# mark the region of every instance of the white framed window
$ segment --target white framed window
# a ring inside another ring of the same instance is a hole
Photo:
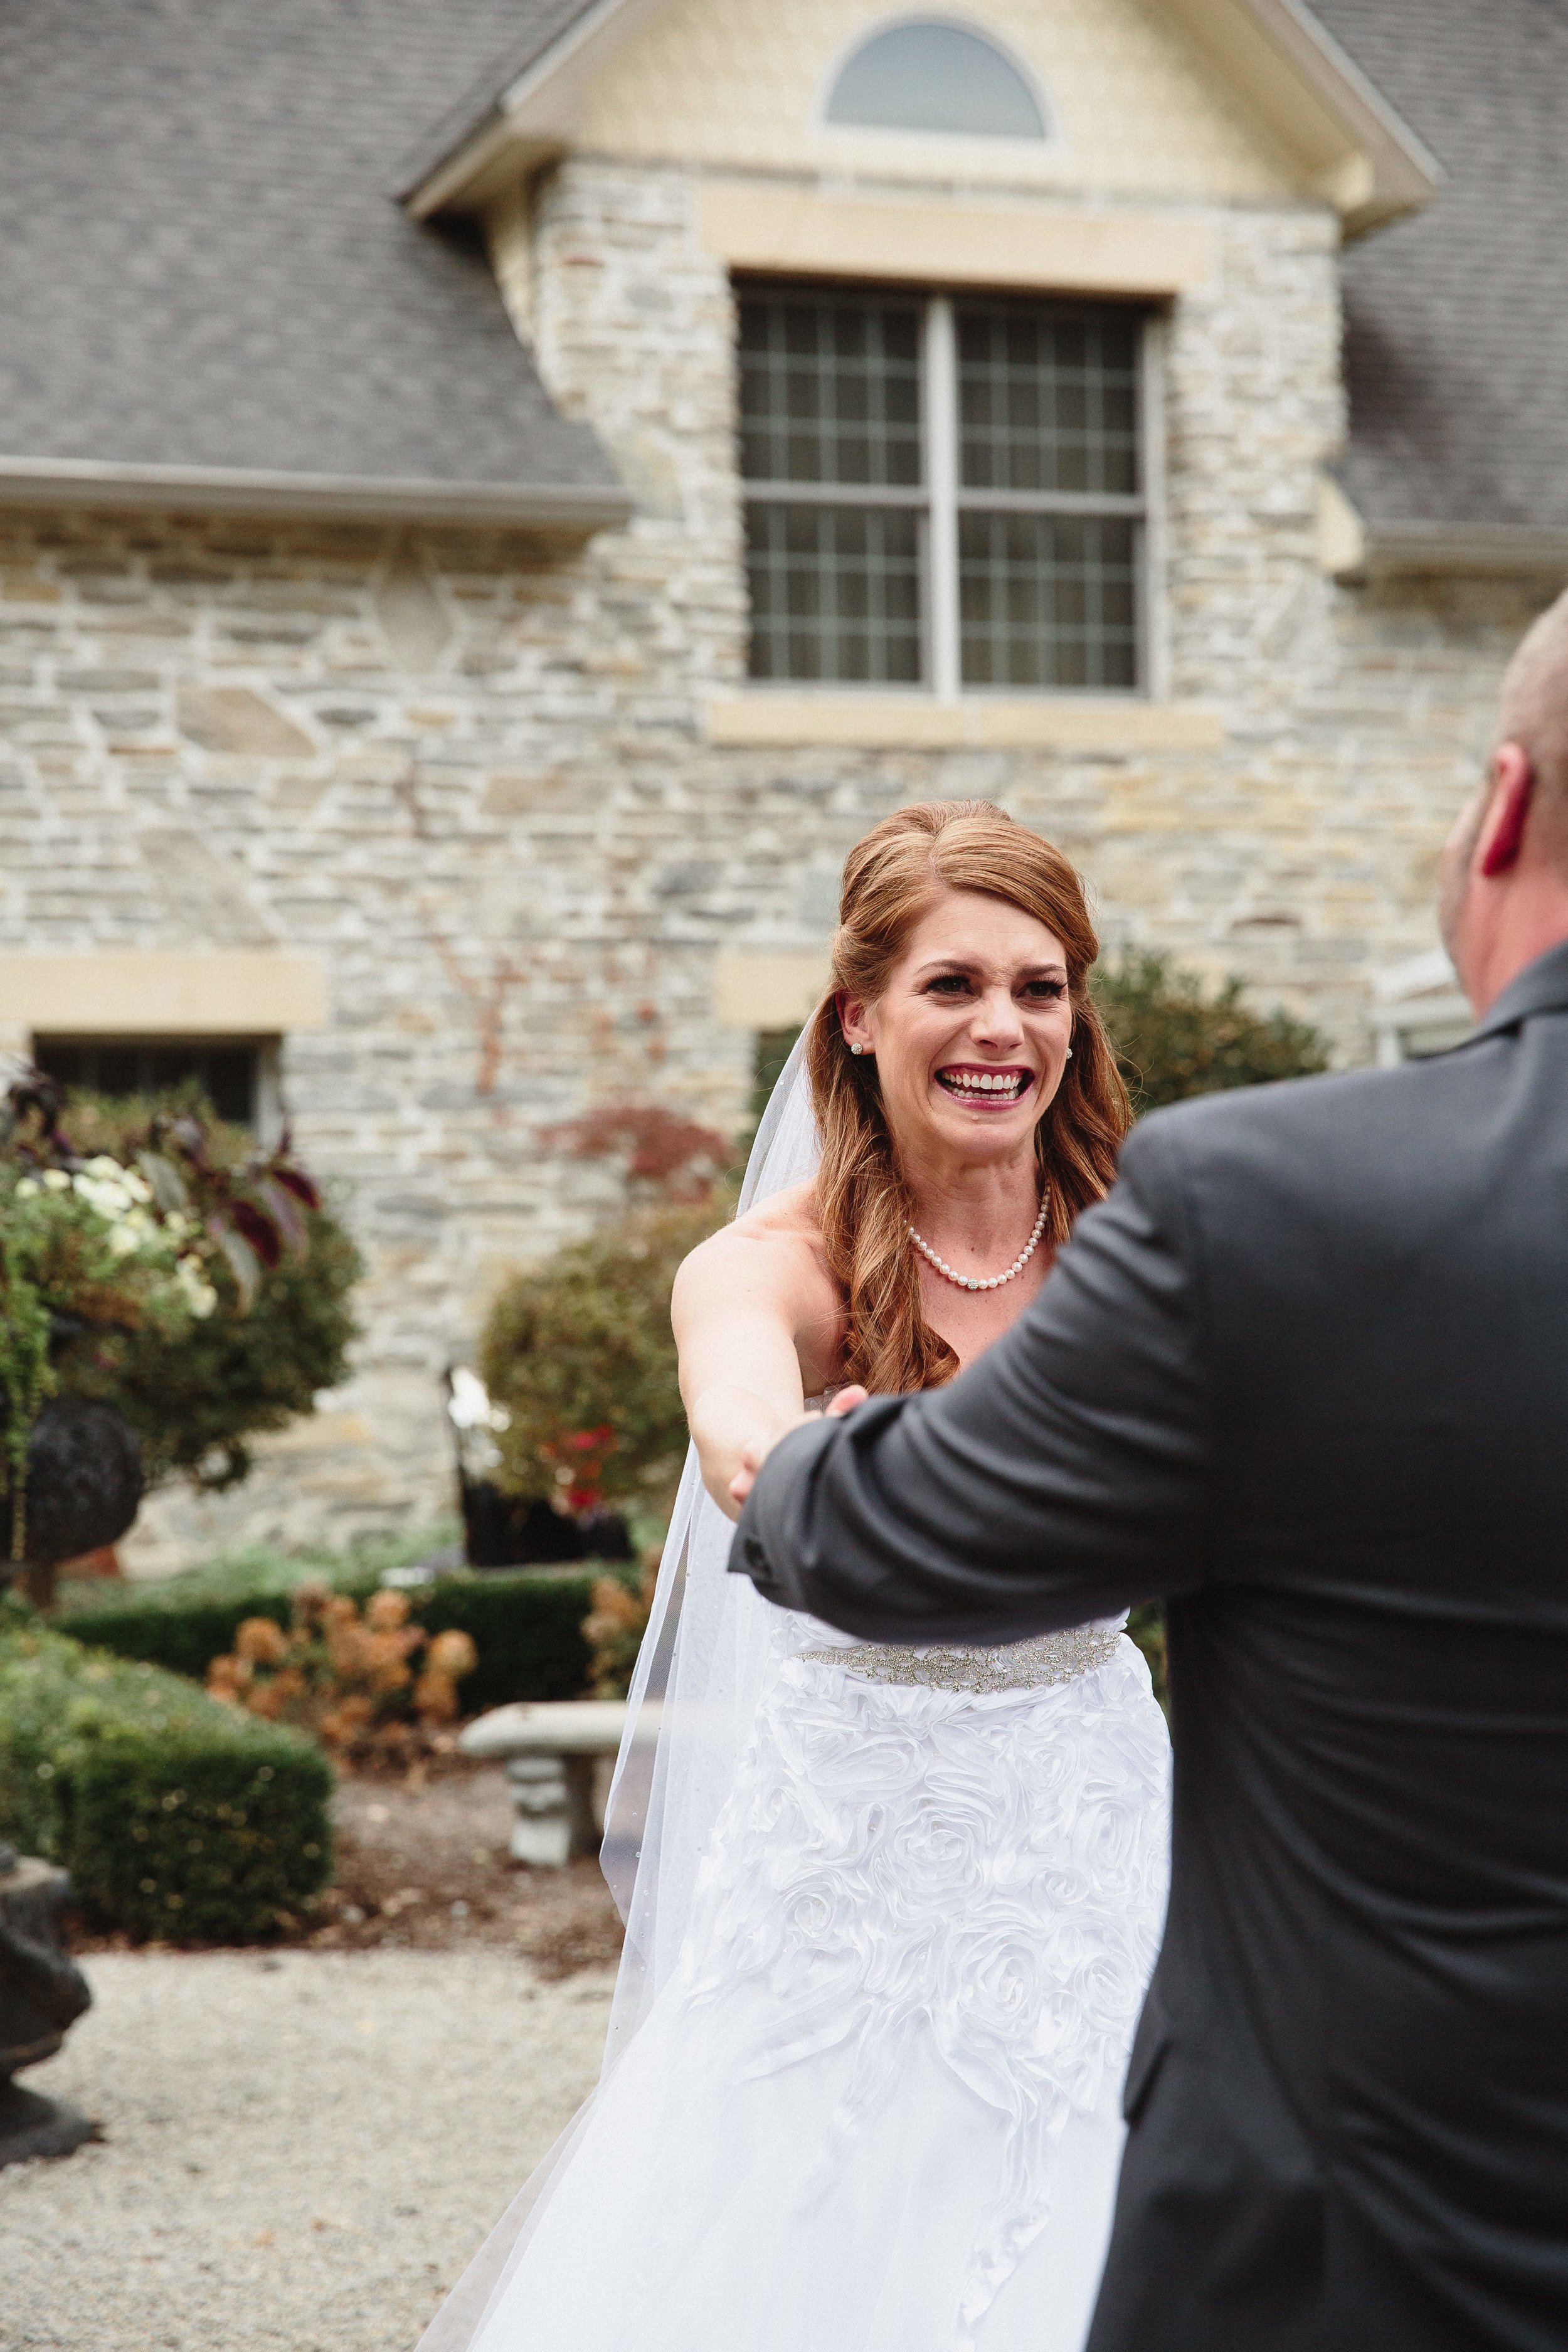
[[[1149,549],[1151,474],[1146,314],[1131,305],[752,281],[739,283],[741,433],[751,612],[750,676],[756,682],[927,689],[947,700],[967,692],[1139,694],[1150,687]]]

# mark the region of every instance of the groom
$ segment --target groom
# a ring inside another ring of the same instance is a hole
[[[1131,1136],[1111,1198],[1087,1214],[1030,1312],[950,1390],[871,1402],[786,1436],[761,1469],[731,1557],[766,1595],[876,1641],[1003,1643],[1166,1597],[1175,1751],[1173,1878],[1166,1935],[1126,2079],[1129,2143],[1090,2352],[1538,2352],[1568,2345],[1568,596],[1531,630],[1505,679],[1500,743],[1444,854],[1443,931],[1479,1024],[1464,1047],[1416,1066],[1211,1097],[1148,1118]]]

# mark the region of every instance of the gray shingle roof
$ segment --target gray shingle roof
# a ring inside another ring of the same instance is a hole
[[[517,34],[518,0],[7,0],[0,17],[0,144],[7,197],[0,250],[0,456],[410,481],[612,488],[610,462],[588,429],[556,414],[506,318],[485,258],[448,232],[411,225],[389,195],[413,142]]]
[[[419,138],[402,158],[394,182],[399,195],[408,193],[494,113],[503,94],[577,19],[588,15],[594,0],[520,0],[509,10],[506,47],[489,59],[440,115],[423,125]]]
[[[1563,530],[1568,520],[1568,5],[1557,0],[1312,0],[1315,12],[1437,157],[1448,177],[1428,209],[1348,250],[1344,268],[1351,443],[1340,475],[1352,501],[1373,527],[1409,521]]]
[[[414,226],[388,199],[437,161],[585,8],[586,0],[5,0],[0,15],[0,141],[9,199],[0,241],[0,457],[423,481],[611,489],[612,467],[589,431],[557,415],[506,319],[484,259],[446,230]],[[1344,258],[1351,441],[1341,476],[1367,520],[1568,529],[1568,182],[1560,128],[1568,94],[1568,0],[1314,0],[1314,13],[1442,163],[1449,177],[1429,210],[1353,246]]]

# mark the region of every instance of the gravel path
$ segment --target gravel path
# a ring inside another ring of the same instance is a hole
[[[611,1991],[605,1972],[542,1983],[515,1953],[482,1948],[443,1952],[103,1953],[87,1961],[96,2001],[57,2059],[23,2077],[31,2088],[67,2097],[101,2121],[104,2139],[67,2159],[0,2169],[0,2347],[22,2352],[410,2352],[438,2299],[595,2079]]]

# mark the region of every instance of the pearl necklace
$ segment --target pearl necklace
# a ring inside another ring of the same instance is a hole
[[[907,1229],[916,1248],[938,1272],[958,1287],[971,1291],[991,1290],[1008,1283],[1018,1276],[1035,1252],[1045,1228],[1048,1209],[1048,1193],[1041,1202],[1038,1214],[1027,1244],[1005,1272],[991,1278],[970,1277],[958,1273],[941,1257],[909,1223]]]

